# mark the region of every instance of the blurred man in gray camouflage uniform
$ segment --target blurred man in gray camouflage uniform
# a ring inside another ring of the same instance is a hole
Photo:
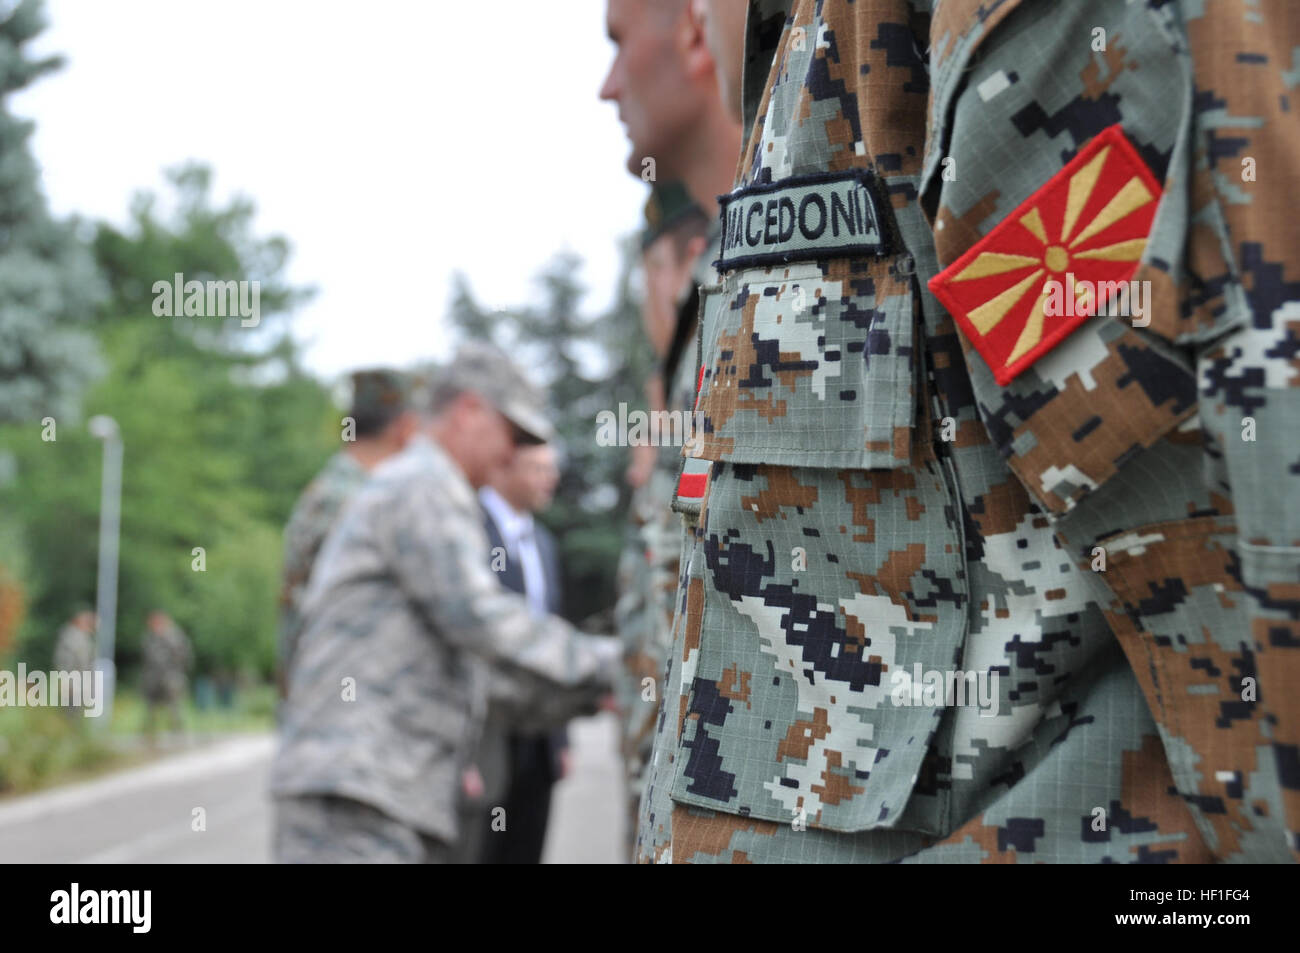
[[[496,663],[496,677],[514,679],[516,696],[542,719],[558,721],[591,708],[612,681],[619,648],[614,641],[580,634],[556,616],[534,618],[524,597],[501,586],[489,567],[488,545],[475,492],[509,458],[515,443],[546,441],[553,433],[540,411],[544,400],[503,353],[484,345],[466,345],[417,404],[426,422],[407,448],[377,468],[346,510],[322,549],[303,605],[304,627],[290,679],[280,743],[272,769],[271,789],[276,798],[275,857],[288,862],[366,861],[433,862],[450,860],[458,837],[457,804],[462,774],[485,714],[489,663]]]
[[[53,658],[54,668],[61,672],[74,672],[91,671],[95,670],[96,648],[95,644],[96,628],[95,613],[89,609],[81,609],[61,628],[56,643]],[[79,714],[79,710],[69,707],[66,711],[68,715]]]
[[[143,667],[142,674],[142,692],[147,704],[145,732],[150,736],[154,734],[158,709],[166,709],[173,730],[179,732],[183,727],[180,707],[188,689],[187,673],[193,662],[193,652],[188,638],[183,631],[166,612],[155,610],[149,614],[142,642]]]
[[[692,530],[639,846],[642,861],[1055,862],[1278,861],[1295,851],[1300,799],[1296,696],[1300,642],[1300,496],[1294,445],[1300,414],[1300,238],[1286,197],[1296,195],[1300,126],[1287,113],[1300,9],[1283,2],[1011,2],[872,0],[750,4],[743,64],[722,82],[742,92],[748,139],[723,215],[722,281],[703,306],[703,438],[690,448],[676,504]],[[728,17],[737,4],[716,0],[706,16]]]
[[[54,666],[57,670],[70,672],[93,670],[95,659],[95,613],[88,609],[81,609],[61,629],[58,636],[54,653]]]
[[[378,463],[400,451],[411,437],[416,421],[408,406],[408,381],[398,372],[385,369],[354,371],[350,376],[352,393],[342,432],[345,448],[335,453],[298,498],[285,530],[284,558],[278,655],[278,680],[282,698],[287,688],[287,675],[301,627],[301,602],[319,550],[349,498],[363,485],[369,473]]]

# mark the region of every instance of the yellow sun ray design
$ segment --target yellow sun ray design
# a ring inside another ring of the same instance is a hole
[[[1048,297],[1048,282],[1044,282],[1038,297],[1031,309],[1022,332],[1006,362],[1007,365],[1013,364],[1022,356],[1038,344],[1042,337],[1046,315],[1044,310],[1046,301]]]
[[[1076,252],[1074,257],[1078,258],[1111,261],[1139,261],[1147,241],[1144,237],[1121,242],[1107,246]]]
[[[1133,176],[1121,189],[1069,244],[1072,248],[1096,234],[1150,202],[1154,196],[1139,177]]]
[[[1044,275],[1044,269],[1039,268],[1024,279],[979,307],[969,312],[968,317],[972,324],[982,335],[986,335],[1001,322],[1011,308],[1020,300],[1035,281]]]
[[[1067,240],[1073,230],[1076,222],[1091,194],[1110,150],[1109,145],[1103,149],[1081,169],[1070,178],[1065,214],[1061,232],[1061,241]]]
[[[1020,223],[1036,237],[1042,244],[1047,244],[1047,237],[1039,209],[1036,205],[1025,215],[1020,218]]]
[[[1037,257],[991,252],[983,252],[972,263],[951,279],[955,281],[970,280],[1000,274],[1020,268],[1040,264]]]

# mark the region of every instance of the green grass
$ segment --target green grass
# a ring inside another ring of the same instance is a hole
[[[115,764],[119,754],[100,731],[95,730],[94,720],[77,715],[71,718],[63,710],[47,708],[6,708],[0,711],[0,794],[14,794],[39,789],[60,781],[73,780],[92,775]]]
[[[270,685],[256,685],[235,694],[233,706],[227,708],[211,707],[199,708],[190,695],[181,704],[182,729],[189,734],[204,735],[257,732],[273,730],[276,699],[275,688]],[[147,706],[142,696],[130,688],[117,691],[110,730],[115,737],[130,738],[143,735],[146,725]],[[157,727],[160,732],[171,732],[169,716],[160,710],[157,719]]]
[[[110,724],[106,727],[97,719],[74,715],[55,708],[0,707],[0,797],[16,795],[87,778],[146,761],[162,752],[150,746],[144,735],[146,708],[143,698],[132,689],[118,690]],[[182,729],[191,741],[227,734],[269,731],[274,728],[275,688],[269,685],[256,685],[236,693],[230,708],[198,708],[190,697],[182,705]],[[172,731],[169,721],[160,715],[157,729],[164,733]]]

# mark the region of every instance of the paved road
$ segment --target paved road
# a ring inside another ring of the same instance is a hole
[[[0,862],[143,863],[264,863],[269,861],[270,807],[266,786],[273,741],[269,734],[236,738],[101,779],[19,799],[0,801]],[[556,787],[545,862],[619,862],[624,833],[622,812],[623,794],[614,752],[616,729],[613,716],[606,714],[572,723],[574,774]]]
[[[571,721],[569,733],[573,756],[572,775],[558,783],[554,789],[546,848],[543,855],[543,863],[626,863],[626,785],[622,778],[622,765],[616,756],[618,732],[616,716],[606,713],[595,717]]]

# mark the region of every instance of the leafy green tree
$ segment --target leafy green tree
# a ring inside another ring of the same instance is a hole
[[[154,607],[168,611],[193,638],[200,669],[269,673],[273,662],[282,527],[298,493],[338,444],[337,416],[325,388],[302,371],[286,326],[289,310],[306,292],[287,286],[281,275],[289,250],[284,239],[259,237],[253,229],[254,207],[245,198],[214,206],[208,169],[193,164],[171,172],[169,202],[138,195],[125,230],[101,224],[92,244],[109,289],[96,329],[110,370],[85,396],[85,412],[115,418],[125,443],[118,614],[118,665],[129,681],[138,658],[145,617]],[[0,438],[16,458],[17,479],[0,491],[0,510],[12,504],[23,513],[29,562],[37,582],[19,646],[29,657],[47,657],[56,628],[78,604],[94,599],[101,448],[83,429],[61,428],[56,442],[43,441],[33,429],[8,429]],[[259,281],[261,323],[243,328],[238,317],[171,318],[154,314],[154,283],[171,281],[177,272],[189,280]]]

